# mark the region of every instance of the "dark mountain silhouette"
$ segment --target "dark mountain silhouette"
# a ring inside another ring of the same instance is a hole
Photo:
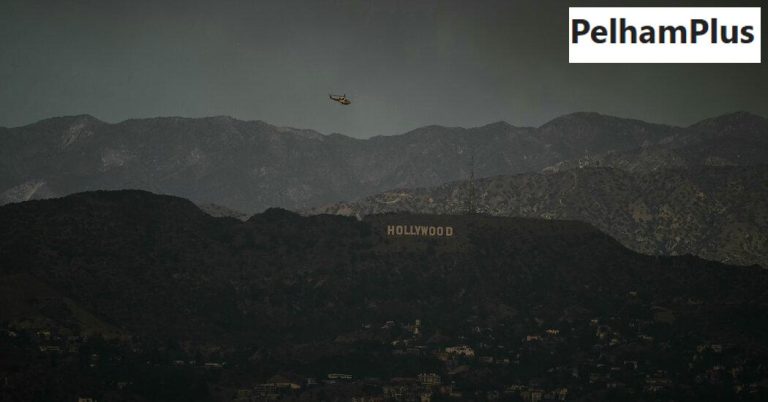
[[[643,253],[669,255],[693,254],[703,258],[744,265],[758,264],[768,268],[768,166],[736,167],[710,167],[700,166],[686,169],[666,169],[647,172],[632,172],[611,168],[595,168],[571,169],[552,174],[528,174],[494,177],[477,180],[474,185],[479,211],[499,216],[516,216],[549,219],[575,219],[590,223],[632,249]],[[368,197],[355,202],[330,204],[307,212],[361,216],[390,212],[456,214],[465,212],[469,188],[467,180],[429,188],[395,190]]]
[[[398,344],[406,336],[426,351],[462,342],[494,342],[491,353],[516,358],[515,371],[480,367],[456,372],[439,371],[466,389],[500,386],[516,379],[559,385],[549,368],[643,358],[640,364],[655,374],[655,369],[679,370],[675,362],[688,360],[699,344],[739,345],[728,356],[753,378],[765,362],[768,270],[729,266],[692,257],[650,257],[636,254],[585,222],[470,216],[380,214],[363,219],[320,214],[309,218],[281,209],[270,209],[243,222],[233,218],[211,218],[188,200],[140,191],[86,192],[58,199],[23,202],[0,207],[0,283],[4,289],[0,320],[10,332],[40,331],[40,328],[57,334],[102,334],[110,343],[83,343],[80,360],[24,357],[29,343],[6,340],[0,372],[13,373],[11,384],[29,384],[4,391],[13,396],[44,389],[49,398],[73,395],[79,389],[114,393],[119,381],[137,384],[122,391],[149,399],[206,399],[207,393],[223,387],[244,387],[239,377],[266,379],[282,369],[312,377],[345,369],[357,377],[413,376],[430,366],[429,370],[443,370],[430,354],[416,361]],[[387,236],[387,225],[441,225],[455,229],[452,237]],[[564,333],[540,345],[557,349],[537,356],[525,336],[560,327]],[[228,361],[224,372],[186,370],[187,361]],[[424,322],[417,338],[397,323]],[[689,366],[680,363],[680,381],[695,384]],[[186,383],[217,384],[192,395]],[[569,394],[576,396],[589,393],[591,388],[573,385]],[[594,332],[613,331],[604,342]]]
[[[431,186],[468,177],[473,159],[476,177],[565,169],[580,165],[597,164],[631,170],[645,170],[703,165],[751,165],[768,163],[766,142],[768,125],[763,117],[742,113],[721,116],[684,128],[666,126],[590,113],[578,113],[560,117],[538,128],[518,128],[502,122],[469,129],[428,126],[404,134],[360,140],[337,134],[323,135],[314,131],[278,127],[259,121],[241,121],[226,117],[137,119],[109,125],[90,116],[57,117],[22,127],[0,129],[0,201],[4,203],[59,196],[86,190],[135,188],[185,197],[204,204],[212,203],[247,212],[259,211],[268,207],[305,208],[343,200],[351,200],[395,188]]]
[[[589,225],[573,221],[555,221],[477,216],[377,215],[360,222],[352,218],[328,215],[305,217],[280,209],[270,209],[243,222],[230,218],[211,218],[187,200],[136,191],[82,193],[59,199],[9,205],[0,208],[2,275],[29,281],[32,277],[74,301],[103,321],[131,333],[159,334],[205,338],[256,331],[265,337],[263,325],[281,329],[298,325],[294,318],[315,315],[306,325],[332,326],[334,331],[344,330],[342,316],[355,326],[356,314],[374,314],[382,320],[390,313],[367,307],[362,298],[375,299],[384,307],[388,303],[414,302],[412,314],[449,314],[435,319],[451,320],[449,310],[463,303],[514,301],[508,297],[529,299],[553,286],[566,288],[575,293],[549,295],[550,303],[583,303],[582,297],[595,297],[594,292],[582,290],[583,286],[602,289],[600,298],[619,298],[632,288],[649,289],[649,297],[668,302],[690,291],[711,300],[760,298],[764,288],[756,285],[768,275],[757,268],[726,273],[725,266],[691,258],[654,258],[634,254]],[[443,240],[397,239],[385,237],[384,223],[409,224],[449,224],[456,227],[456,236]],[[734,281],[754,277],[759,281],[740,284],[759,293],[718,291],[720,283],[707,284],[710,277]],[[447,299],[431,292],[468,293],[460,301]],[[511,297],[506,291],[535,284],[542,286]],[[686,282],[695,271],[702,288]]]
[[[206,213],[214,217],[228,217],[235,218],[241,220],[246,220],[250,217],[245,213],[213,203],[208,203],[204,204],[198,204],[199,208]]]

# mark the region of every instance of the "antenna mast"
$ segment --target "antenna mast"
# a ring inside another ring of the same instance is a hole
[[[470,175],[468,185],[468,194],[465,207],[466,208],[465,212],[470,215],[476,213],[476,205],[475,180],[474,167],[475,169],[474,152],[474,148],[471,153],[470,166]]]

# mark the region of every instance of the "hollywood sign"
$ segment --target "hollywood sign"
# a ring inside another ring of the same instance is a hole
[[[413,236],[436,237],[452,237],[454,234],[454,228],[451,226],[439,226],[417,225],[387,225],[386,232],[388,236]]]

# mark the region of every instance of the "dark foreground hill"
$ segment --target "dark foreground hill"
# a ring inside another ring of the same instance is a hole
[[[578,168],[551,174],[528,174],[480,179],[474,183],[478,210],[494,215],[552,219],[575,219],[590,223],[632,249],[646,254],[661,255],[693,254],[703,258],[741,265],[758,264],[768,268],[768,166],[740,167],[700,167],[686,169],[665,169],[646,172],[633,172],[612,168]],[[393,190],[352,202],[333,204],[309,211],[313,213],[329,213],[358,216],[391,212],[450,214],[463,213],[467,207],[469,184],[465,182],[454,182],[431,188]]]
[[[83,393],[111,400],[232,400],[236,389],[255,398],[271,397],[255,384],[297,382],[298,389],[275,387],[275,394],[287,398],[345,400],[366,395],[384,397],[395,387],[410,396],[429,391],[437,398],[454,394],[466,399],[523,398],[533,392],[567,392],[568,398],[701,400],[708,398],[762,398],[768,358],[768,272],[756,267],[733,267],[689,257],[650,257],[636,254],[589,225],[580,222],[480,216],[376,215],[363,220],[329,215],[306,217],[274,208],[243,222],[232,218],[212,218],[187,200],[137,191],[82,193],[59,199],[12,204],[0,208],[0,268],[2,339],[0,376],[8,379],[2,391],[7,400],[69,400]],[[418,373],[436,373],[451,389],[417,384]],[[328,373],[350,374],[353,379],[329,379]],[[465,344],[472,354],[445,348]]]
[[[140,189],[184,197],[199,203],[212,203],[250,213],[270,207],[306,208],[344,200],[351,200],[395,188],[431,186],[468,177],[474,160],[474,173],[479,177],[566,169],[586,164],[615,167],[632,171],[699,166],[750,166],[768,163],[768,120],[745,112],[725,115],[683,128],[589,113],[577,113],[559,117],[540,127],[515,127],[503,122],[468,129],[436,126],[423,127],[401,135],[380,136],[362,140],[337,134],[325,135],[312,131],[273,126],[260,121],[242,121],[227,117],[133,119],[111,125],[86,115],[47,119],[24,127],[0,128],[0,204],[94,190]]]

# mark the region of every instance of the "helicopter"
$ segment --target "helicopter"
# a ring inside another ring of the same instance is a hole
[[[342,95],[343,96],[329,94],[329,98],[334,101],[338,102],[343,105],[348,105],[352,103],[350,99],[346,97],[346,94]]]

